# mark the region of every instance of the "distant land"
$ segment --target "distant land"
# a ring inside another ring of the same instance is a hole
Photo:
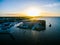
[[[43,18],[48,17],[60,17],[60,16],[0,16],[1,17],[27,17],[30,18],[28,17],[32,18],[30,17],[41,18],[45,17]]]

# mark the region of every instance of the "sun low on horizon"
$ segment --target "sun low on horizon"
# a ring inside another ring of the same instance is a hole
[[[29,7],[23,11],[25,12],[26,16],[40,16],[41,10],[39,8],[35,7]]]
[[[17,16],[15,17],[28,16],[33,16],[31,17],[36,16],[46,17],[44,16],[48,17],[47,16],[51,17],[51,16],[55,17],[56,16],[60,17],[60,0],[59,1],[57,0],[50,0],[52,1],[48,0],[0,0],[0,13],[1,11],[0,16],[4,17],[2,16],[9,16],[7,17],[12,16],[10,17],[14,16],[13,17]],[[48,2],[48,3],[47,4],[47,2]]]

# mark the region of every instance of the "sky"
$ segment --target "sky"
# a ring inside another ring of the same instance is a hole
[[[6,13],[6,14],[9,13],[9,14],[16,13],[20,13],[24,10],[29,7],[33,7],[31,6],[36,7],[37,7],[41,10],[42,14],[42,15],[47,16],[53,16],[51,15],[56,16],[60,16],[60,0],[0,0],[0,17],[1,15]],[[2,15],[4,16],[6,15]]]

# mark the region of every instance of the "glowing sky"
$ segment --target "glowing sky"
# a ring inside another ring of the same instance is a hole
[[[35,6],[41,9],[42,15],[47,16],[53,16],[51,15],[56,16],[60,16],[60,0],[0,0],[0,17],[1,15],[6,13],[6,14],[9,13],[9,14],[14,13],[19,13],[23,12],[23,9],[24,11],[27,7],[31,7],[34,6],[35,8]],[[3,15],[3,16],[4,16],[5,15]]]

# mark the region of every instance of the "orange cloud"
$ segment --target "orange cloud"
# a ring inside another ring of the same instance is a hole
[[[24,16],[28,16],[24,13],[7,13],[9,14],[5,13],[7,14],[1,14],[0,16],[10,16],[17,17]],[[52,15],[52,17],[56,16],[60,16],[60,13],[52,13],[46,12],[42,12],[41,11],[40,16],[47,17],[45,16],[51,17]]]
[[[42,11],[41,16],[60,16],[60,14],[58,13],[51,13],[47,12],[43,12]]]

